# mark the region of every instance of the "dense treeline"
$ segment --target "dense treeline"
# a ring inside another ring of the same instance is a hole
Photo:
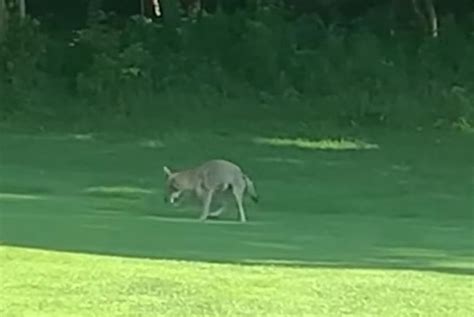
[[[163,16],[154,18],[147,3],[141,7],[139,1],[123,2],[119,8],[110,1],[75,1],[76,8],[64,6],[63,1],[49,1],[50,10],[40,4],[40,0],[29,0],[25,18],[20,18],[11,9],[1,30],[0,69],[0,120],[20,120],[77,122],[119,117],[128,123],[139,119],[156,122],[175,120],[190,112],[231,114],[236,118],[245,113],[254,121],[267,119],[306,122],[330,121],[346,125],[381,124],[403,126],[424,124],[433,125],[468,125],[474,119],[474,18],[472,1],[419,1],[419,7],[412,5],[418,1],[352,1],[344,0],[226,1],[224,6],[216,0],[201,2],[201,12],[185,10],[186,6],[170,0],[160,0]],[[430,15],[430,2],[433,6],[435,15]]]

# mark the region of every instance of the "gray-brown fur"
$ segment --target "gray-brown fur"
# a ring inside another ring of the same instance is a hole
[[[166,178],[165,201],[169,201],[173,203],[179,198],[184,191],[193,191],[203,203],[203,210],[200,219],[204,220],[211,216],[217,216],[223,211],[224,207],[214,212],[210,213],[210,207],[214,194],[228,190],[231,190],[238,208],[240,219],[243,223],[247,219],[243,205],[243,195],[247,192],[256,203],[258,200],[258,195],[256,191],[255,186],[249,177],[243,173],[240,167],[233,163],[225,160],[209,160],[195,168],[174,172],[165,166],[164,170]]]

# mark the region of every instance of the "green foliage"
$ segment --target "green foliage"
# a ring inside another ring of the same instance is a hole
[[[14,17],[11,21],[0,47],[0,87],[2,94],[10,98],[3,98],[1,111],[9,113],[15,110],[15,106],[22,104],[27,106],[29,97],[27,92],[34,87],[39,86],[44,75],[41,63],[43,57],[45,53],[45,37],[39,30],[37,21],[29,19],[21,21]]]
[[[188,109],[199,100],[201,113],[211,113],[227,107],[228,111],[239,111],[301,122],[323,120],[349,125],[385,124],[407,126],[445,122],[447,126],[462,119],[469,123],[474,119],[473,83],[474,67],[470,57],[474,56],[474,36],[450,16],[441,19],[441,35],[438,39],[420,38],[405,31],[391,36],[375,31],[373,13],[364,21],[358,21],[350,28],[324,22],[314,15],[291,17],[278,6],[269,6],[251,12],[236,12],[230,15],[220,11],[195,21],[181,21],[177,24],[162,24],[140,17],[132,17],[120,28],[103,21],[96,21],[86,28],[63,38],[42,32],[35,21],[12,24],[0,52],[1,67],[0,92],[6,102],[1,110],[2,114],[15,112],[32,114],[31,108],[44,109],[59,116],[69,112],[70,119],[82,113],[90,120],[91,116],[120,115],[151,117],[155,114],[172,113],[173,107],[162,98],[171,94],[189,96],[190,101],[173,106]],[[58,100],[58,96],[71,96],[73,100],[56,108],[47,99]],[[77,111],[77,104],[87,104],[86,111]],[[235,104],[234,100],[241,100],[238,110],[230,110]],[[37,98],[42,93],[49,96]],[[217,100],[219,105],[207,100]]]

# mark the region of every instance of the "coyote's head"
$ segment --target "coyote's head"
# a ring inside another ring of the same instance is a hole
[[[163,167],[163,168],[165,175],[164,201],[166,203],[170,202],[172,204],[176,204],[181,195],[183,191],[177,179],[178,173],[174,173],[166,166]]]

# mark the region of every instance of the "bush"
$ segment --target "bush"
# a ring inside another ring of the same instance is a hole
[[[62,38],[42,32],[37,22],[30,20],[12,24],[0,51],[1,68],[0,89],[2,96],[2,114],[15,112],[30,115],[45,112],[57,117],[67,114],[71,120],[119,115],[157,119],[178,115],[178,109],[187,113],[199,103],[201,114],[223,111],[254,114],[277,120],[302,121],[324,120],[346,124],[385,124],[397,126],[458,122],[472,122],[474,118],[474,65],[471,60],[474,55],[473,35],[467,32],[450,17],[443,18],[440,38],[421,39],[409,33],[386,36],[372,31],[360,22],[350,28],[324,24],[315,16],[288,17],[278,8],[269,7],[255,12],[239,12],[229,15],[220,12],[196,21],[182,21],[177,28],[134,16],[121,28],[105,23],[95,23],[84,29]],[[180,101],[175,107],[168,97],[174,94],[189,96],[189,102]],[[69,96],[71,103],[46,102],[49,100],[65,100]],[[78,104],[88,106],[82,111],[77,111]],[[241,104],[235,109],[238,100]]]

